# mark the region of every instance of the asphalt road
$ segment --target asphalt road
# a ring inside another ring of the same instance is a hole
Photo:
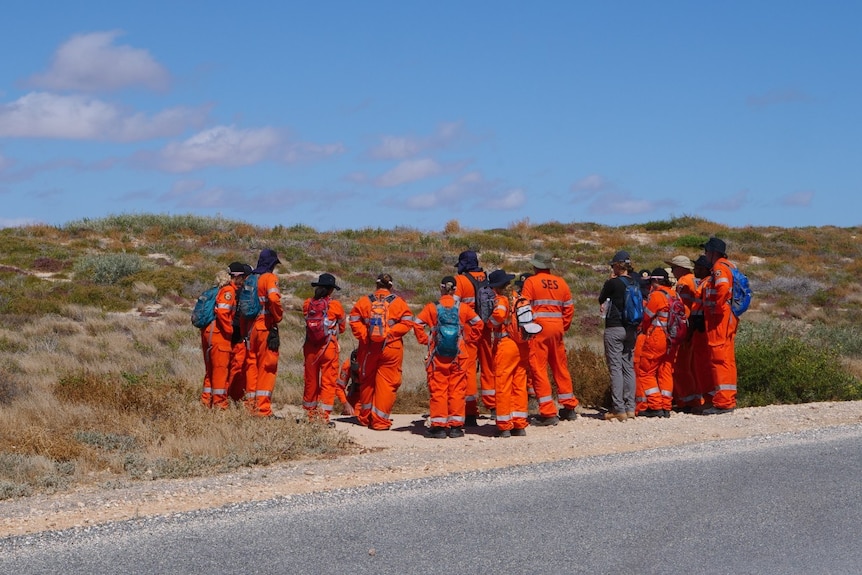
[[[127,574],[188,574],[317,573],[386,574],[438,573],[491,574],[617,573],[756,574],[857,574],[862,572],[862,546],[859,541],[862,518],[862,424],[805,432],[575,460],[294,497],[199,512],[0,540],[0,573]]]

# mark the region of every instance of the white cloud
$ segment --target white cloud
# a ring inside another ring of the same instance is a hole
[[[779,204],[783,206],[796,207],[806,207],[810,206],[814,196],[814,191],[798,191],[800,192],[790,193],[779,198]]]
[[[442,148],[457,140],[463,132],[462,122],[449,122],[440,124],[432,135],[427,137],[385,135],[380,137],[380,143],[369,151],[369,156],[374,159],[383,160],[402,160],[416,156],[431,150]]]
[[[702,209],[705,209],[721,211],[736,211],[740,209],[746,204],[748,203],[748,190],[742,190],[734,194],[716,198],[711,202],[706,203],[702,205]]]
[[[142,86],[156,90],[166,89],[170,80],[168,72],[150,56],[148,51],[125,45],[114,45],[114,40],[123,33],[117,30],[76,35],[60,46],[55,54],[50,69],[44,73],[33,76],[28,81],[28,85],[53,90],[65,90],[88,91],[114,90],[134,86]]]
[[[277,130],[272,128],[246,129],[237,129],[231,126],[218,126],[198,133],[182,142],[175,142],[168,145],[159,153],[155,162],[159,168],[172,172],[188,172],[215,166],[235,168],[255,164],[272,157],[281,144],[281,138]]]
[[[342,143],[328,144],[302,143],[296,143],[289,146],[284,156],[284,162],[291,163],[310,162],[342,154],[347,150]]]
[[[595,197],[589,206],[589,213],[599,215],[636,215],[649,213],[659,209],[665,210],[673,207],[677,205],[677,201],[670,199],[649,199],[637,198],[628,193],[616,192],[608,192]]]
[[[206,119],[207,111],[202,109],[172,108],[148,116],[142,113],[129,113],[114,104],[80,95],[60,95],[34,91],[9,104],[0,104],[0,137],[73,139],[78,140],[95,140],[129,142],[176,135],[191,127],[200,125]]]
[[[392,187],[424,179],[438,175],[442,171],[442,167],[435,161],[428,158],[413,160],[405,160],[392,169],[377,178],[375,184],[380,187]]]
[[[523,190],[519,188],[515,188],[506,191],[500,194],[488,197],[482,204],[482,207],[493,210],[509,210],[521,207],[526,203],[526,195]]]
[[[469,172],[453,182],[433,192],[411,195],[403,204],[405,208],[422,210],[439,206],[446,206],[457,210],[465,203],[474,201],[478,198],[491,198],[490,192],[493,185],[486,181],[479,172]]]

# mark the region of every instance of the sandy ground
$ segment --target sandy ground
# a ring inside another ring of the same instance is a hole
[[[424,421],[420,415],[395,415],[393,429],[383,432],[363,428],[344,419],[336,420],[336,432],[347,433],[357,445],[353,454],[333,458],[304,460],[211,477],[147,482],[130,482],[118,488],[83,487],[67,493],[0,501],[0,537],[71,528],[84,528],[102,523],[145,516],[162,515],[319,491],[369,485],[431,476],[687,444],[767,435],[840,425],[862,425],[862,402],[840,402],[739,409],[729,414],[708,417],[674,413],[670,419],[640,419],[605,422],[597,411],[585,410],[579,419],[552,427],[528,427],[527,437],[494,438],[494,422],[484,418],[461,439],[434,440],[423,437]]]

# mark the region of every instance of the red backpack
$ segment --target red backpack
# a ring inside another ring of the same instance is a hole
[[[668,353],[672,353],[675,349],[685,341],[688,333],[688,323],[685,306],[682,300],[676,293],[670,292],[664,292],[668,300],[668,315],[667,326],[665,330],[668,342]]]
[[[329,297],[316,299],[312,298],[309,302],[305,316],[306,328],[306,342],[315,345],[321,345],[325,343],[330,335],[328,327],[329,320],[328,317]]]

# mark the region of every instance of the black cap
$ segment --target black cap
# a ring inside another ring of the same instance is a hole
[[[448,291],[454,289],[456,285],[456,279],[452,276],[446,276],[441,279],[440,287]]]
[[[622,263],[631,263],[630,256],[628,252],[624,250],[619,250],[614,256],[610,263],[612,264],[621,262]]]
[[[228,268],[229,274],[232,276],[247,275],[251,272],[251,268],[249,265],[238,262],[232,262]]]
[[[655,268],[650,275],[650,279],[655,279],[667,281],[669,280],[669,275],[667,271],[663,268]]]

